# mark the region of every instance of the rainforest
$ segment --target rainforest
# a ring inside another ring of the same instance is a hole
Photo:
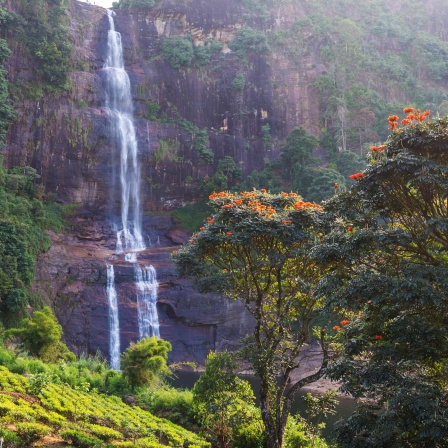
[[[0,447],[102,447],[319,448],[444,447],[448,445],[448,364],[447,265],[448,233],[448,5],[445,0],[365,0],[118,0],[0,0]],[[350,412],[339,412],[343,402],[350,403]],[[193,384],[181,383],[187,375],[193,375]]]

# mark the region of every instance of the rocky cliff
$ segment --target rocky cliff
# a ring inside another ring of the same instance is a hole
[[[193,360],[201,363],[209,350],[234,348],[252,323],[238,303],[229,303],[219,296],[199,294],[188,281],[177,278],[168,254],[180,243],[188,240],[188,232],[178,228],[169,211],[197,197],[197,186],[215,172],[218,161],[229,155],[245,175],[263,168],[266,161],[277,157],[277,143],[295,126],[302,125],[317,136],[320,132],[320,101],[312,81],[328,70],[315,43],[313,34],[301,33],[305,47],[290,51],[273,51],[266,55],[253,53],[243,58],[229,50],[229,44],[246,24],[277,36],[313,11],[310,5],[292,0],[277,2],[270,8],[268,17],[252,16],[239,0],[163,0],[150,10],[118,10],[115,18],[116,28],[122,35],[127,69],[131,82],[142,171],[143,226],[148,249],[141,256],[141,261],[156,267],[160,284],[158,306],[162,337],[173,343],[172,361]],[[77,205],[68,227],[63,234],[51,234],[53,245],[39,260],[33,291],[54,307],[64,328],[66,341],[77,352],[108,352],[109,326],[106,293],[106,262],[114,263],[119,297],[122,349],[138,338],[136,305],[132,270],[115,253],[114,217],[119,212],[120,202],[114,188],[118,155],[114,149],[109,116],[105,103],[102,70],[106,53],[108,24],[105,9],[73,0],[70,7],[70,34],[74,49],[72,57],[71,88],[66,94],[20,95],[20,87],[33,79],[33,62],[19,43],[11,43],[12,53],[6,68],[16,93],[14,97],[18,118],[12,126],[2,152],[6,166],[30,165],[37,169],[47,194],[55,194],[61,203]],[[224,45],[205,65],[175,68],[160,55],[163,40],[174,36],[188,37],[198,48],[212,39]],[[194,144],[199,130],[205,130],[205,145],[214,152],[214,163],[203,161]],[[245,88],[235,88],[233,82],[238,75],[244,75]],[[263,131],[269,123],[270,139],[263,139]],[[7,2],[9,9],[14,10],[13,2]]]

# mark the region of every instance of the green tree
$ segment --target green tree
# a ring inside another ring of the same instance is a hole
[[[153,383],[158,377],[168,375],[170,371],[166,363],[168,354],[172,347],[170,343],[161,339],[154,337],[145,338],[134,344],[131,344],[121,356],[121,364],[124,378],[128,381],[129,385],[133,388]]]
[[[229,47],[238,57],[243,58],[250,54],[268,54],[270,50],[265,33],[261,31],[256,30],[250,27],[244,27],[239,29],[235,38],[229,43]]]
[[[236,374],[237,365],[234,361],[231,354],[227,352],[219,353],[212,352],[208,355],[205,365],[205,371],[194,385],[193,392],[193,404],[197,418],[203,427],[208,431],[212,438],[220,448],[226,448],[233,439],[234,434],[242,424],[250,420],[253,412],[254,395],[249,383],[239,378]]]
[[[331,168],[318,168],[313,170],[313,178],[306,192],[306,198],[312,201],[321,202],[330,198],[341,188],[345,187],[345,179],[339,172]],[[337,183],[338,188],[334,188]]]
[[[389,138],[385,151],[374,157],[365,172],[357,176],[356,185],[348,193],[339,195],[327,205],[329,233],[312,252],[317,263],[328,270],[315,291],[327,297],[329,308],[338,307],[347,313],[346,325],[335,328],[340,339],[343,358],[328,370],[330,377],[343,381],[343,389],[356,397],[368,398],[369,405],[362,407],[338,427],[338,443],[344,447],[440,447],[448,445],[448,337],[448,267],[447,263],[448,233],[446,224],[448,220],[448,116],[426,123],[412,122],[403,128],[395,130]]]
[[[173,68],[177,69],[184,66],[189,66],[192,64],[194,57],[194,50],[192,42],[188,39],[184,39],[179,37],[175,37],[173,38],[165,39],[162,44],[161,53],[162,51],[162,56]]]
[[[232,79],[231,86],[232,90],[237,91],[243,91],[246,85],[246,79],[244,73],[238,73],[233,80]]]
[[[55,362],[59,359],[63,359],[69,361],[75,360],[75,356],[61,340],[62,334],[62,328],[57,321],[53,313],[49,307],[45,307],[40,311],[35,311],[31,319],[27,318],[21,321],[21,328],[14,328],[9,330],[4,334],[7,338],[11,337],[20,339],[22,348],[27,351],[32,355],[38,357],[44,361],[49,362]]]
[[[215,214],[207,220],[206,227],[192,237],[192,242],[173,255],[180,274],[191,274],[202,290],[217,290],[234,300],[240,300],[255,319],[255,330],[246,340],[242,351],[244,358],[250,362],[255,373],[260,379],[260,407],[269,448],[283,447],[284,431],[294,396],[301,387],[321,377],[328,362],[328,345],[325,328],[318,325],[325,321],[321,311],[322,299],[312,291],[320,273],[309,257],[309,251],[319,233],[318,228],[322,212],[318,205],[304,202],[295,193],[272,195],[262,190],[233,195],[229,193],[212,194],[210,198]],[[314,330],[322,351],[322,361],[317,372],[291,383],[291,374],[299,368]]]
[[[337,169],[346,180],[349,180],[349,176],[354,173],[358,172],[365,168],[366,164],[366,161],[361,159],[359,155],[353,152],[349,151],[344,151],[339,153],[336,157],[335,161]]]
[[[310,162],[311,156],[313,152],[318,146],[319,140],[302,127],[295,127],[290,133],[286,139],[285,144],[280,149],[280,159],[281,165],[285,173],[291,181],[295,177],[300,177],[303,170]]]
[[[15,117],[15,113],[10,101],[9,96],[8,84],[6,76],[6,71],[3,70],[3,66],[10,53],[10,51],[5,40],[0,39],[0,147],[2,143],[9,125]],[[0,25],[3,27],[7,27],[12,20],[11,15],[7,13],[4,9],[0,7]]]

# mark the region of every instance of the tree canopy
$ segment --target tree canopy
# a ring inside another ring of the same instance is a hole
[[[320,276],[318,268],[309,256],[309,252],[319,234],[322,207],[317,204],[305,202],[295,193],[270,194],[264,190],[236,194],[226,192],[210,195],[210,203],[215,213],[185,247],[175,253],[174,258],[180,273],[193,276],[202,290],[218,290],[231,299],[240,300],[255,319],[255,330],[247,338],[244,345],[243,354],[261,380],[260,399],[261,413],[270,447],[281,447],[288,415],[295,393],[304,385],[321,377],[328,360],[328,345],[325,328],[321,326],[315,333],[323,353],[319,370],[314,374],[290,384],[292,374],[300,365],[302,358],[309,348],[308,343],[313,333],[313,329],[324,321],[321,310],[322,298],[314,293],[313,289]]]
[[[193,392],[193,403],[196,415],[203,427],[207,429],[220,448],[226,448],[234,438],[239,427],[253,417],[251,411],[255,401],[253,392],[249,383],[239,378],[236,373],[237,365],[233,359],[232,354],[227,352],[213,353],[208,354],[205,365],[205,371],[194,385]]]
[[[49,307],[45,307],[40,311],[35,311],[31,319],[27,318],[21,321],[21,328],[15,328],[8,330],[5,334],[6,337],[20,338],[22,348],[27,351],[31,355],[36,356],[47,362],[55,362],[59,359],[69,360],[71,361],[75,360],[75,356],[61,340],[62,334],[62,328]]]
[[[152,383],[160,376],[171,373],[166,363],[168,354],[172,347],[170,343],[161,339],[154,337],[142,339],[136,343],[129,346],[121,356],[121,364],[124,376],[132,388]]]
[[[406,107],[407,117],[402,120],[403,127],[398,127],[398,116],[388,117],[393,132],[384,146],[372,148],[371,163],[365,172],[352,176],[357,181],[352,190],[333,199],[326,206],[329,230],[322,243],[313,248],[314,261],[328,270],[316,288],[317,293],[327,297],[327,306],[353,311],[344,327],[335,326],[342,345],[343,357],[328,370],[330,377],[343,381],[343,389],[356,397],[368,397],[370,405],[362,407],[346,422],[339,426],[338,441],[344,447],[414,446],[423,447],[445,446],[448,442],[448,395],[447,391],[448,327],[448,268],[447,263],[448,235],[447,227],[448,213],[448,117],[440,118],[425,123],[426,115]]]

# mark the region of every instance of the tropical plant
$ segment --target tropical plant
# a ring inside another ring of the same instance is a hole
[[[157,378],[164,375],[168,375],[170,371],[166,363],[169,351],[171,351],[171,343],[155,337],[143,338],[135,344],[131,344],[121,356],[121,363],[123,372],[123,376],[133,388],[153,383]]]
[[[255,320],[255,327],[252,335],[245,340],[242,355],[251,365],[255,373],[261,379],[260,396],[260,405],[268,446],[282,448],[286,424],[294,396],[301,387],[322,377],[329,358],[324,316],[321,311],[322,297],[314,293],[314,286],[320,275],[320,271],[309,257],[309,251],[318,237],[322,208],[318,204],[304,202],[296,193],[272,195],[262,190],[237,194],[225,192],[211,195],[209,201],[215,213],[191,240],[189,244],[172,255],[180,274],[189,274],[196,280],[200,289],[220,291],[232,300],[240,300]],[[309,348],[308,343],[314,334],[322,351],[322,360],[316,372],[291,383],[291,374],[297,370]]]
[[[340,339],[342,358],[327,370],[329,377],[343,381],[342,389],[357,397],[367,398],[368,402],[338,427],[338,443],[345,447],[442,447],[448,443],[448,397],[446,377],[448,366],[447,267],[448,234],[446,224],[448,217],[447,199],[448,193],[448,116],[426,122],[428,114],[407,107],[401,128],[397,115],[389,116],[391,134],[385,145],[372,147],[371,163],[364,172],[349,176],[357,182],[350,192],[339,195],[327,204],[329,234],[312,251],[315,262],[328,269],[316,288],[317,293],[327,296],[329,308],[338,307],[348,314],[334,330]]]
[[[229,352],[215,353],[211,352],[206,359],[205,371],[194,385],[193,392],[193,404],[198,421],[220,448],[226,448],[233,439],[235,433],[241,425],[251,420],[252,416],[251,410],[255,400],[250,384],[246,381],[239,378],[235,373],[237,366]]]
[[[75,356],[61,340],[62,334],[62,328],[59,324],[50,308],[46,306],[40,311],[35,311],[31,319],[27,318],[21,321],[21,328],[15,328],[8,330],[5,334],[6,338],[11,337],[20,339],[22,348],[30,354],[48,362],[54,362],[59,359],[66,360],[74,360]]]
[[[254,29],[250,27],[244,27],[237,31],[237,34],[234,39],[229,43],[229,47],[238,57],[243,58],[248,55],[255,54],[267,54],[271,51],[267,42],[266,34],[260,31]]]

